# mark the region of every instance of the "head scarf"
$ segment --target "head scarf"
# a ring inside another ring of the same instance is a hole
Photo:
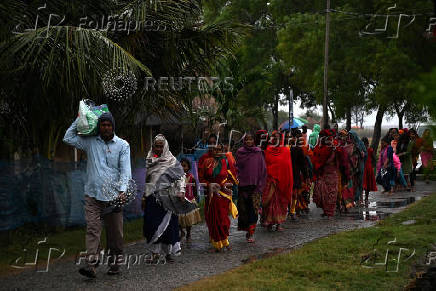
[[[322,129],[324,130],[320,131],[319,136],[322,137],[326,137],[334,135],[334,133],[329,129]]]
[[[265,184],[266,174],[266,167],[265,163],[264,156],[261,149],[257,146],[247,147],[244,142],[244,146],[240,147],[236,154],[236,166],[238,173],[239,185],[241,186],[256,185],[256,192],[261,192]]]
[[[313,128],[312,134],[311,135],[315,133],[317,135],[320,133],[321,129],[320,125],[319,124],[315,124]]]
[[[347,136],[348,135],[348,131],[346,129],[342,129],[339,133],[341,135]]]
[[[277,186],[281,194],[285,195],[290,203],[292,195],[293,189],[293,172],[291,160],[291,155],[289,147],[281,146],[277,146],[269,145],[265,151],[265,161],[267,169],[267,175],[273,179],[277,184]]]
[[[278,130],[274,130],[273,132],[272,130],[271,136],[269,142],[268,140],[269,145],[275,146],[279,146],[283,145],[283,136]],[[276,134],[279,134],[279,138],[278,142],[276,141],[273,145],[272,141],[272,137],[273,139]]]
[[[316,146],[316,145],[321,128],[320,125],[316,124],[315,124],[313,128],[313,130],[309,137],[309,143],[312,148]]]
[[[265,130],[258,130],[255,134],[255,142],[256,146],[258,146],[263,150],[265,150],[267,146],[268,142],[268,132]]]
[[[407,152],[407,149],[410,142],[410,137],[407,131],[405,129],[400,136],[400,137],[398,141],[397,151],[397,155],[399,153]],[[403,155],[401,159],[403,160],[404,163],[404,157]]]
[[[384,136],[381,140],[381,142],[386,143],[386,146],[390,146],[390,142],[391,140],[388,136]],[[382,144],[381,145],[382,147]]]
[[[349,131],[350,135],[352,136],[353,142],[360,151],[365,153],[366,155],[367,151],[366,147],[363,142],[359,137],[355,131],[351,130]]]
[[[163,151],[160,157],[158,157],[154,154],[153,149],[150,149],[146,158],[146,196],[150,195],[157,187],[158,182],[162,174],[163,174],[171,168],[176,168],[177,176],[183,175],[183,169],[176,159],[169,150],[169,146],[167,141],[164,135],[158,134],[153,141],[153,145],[158,141],[164,141],[164,146]]]

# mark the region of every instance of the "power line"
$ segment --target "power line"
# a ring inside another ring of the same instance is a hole
[[[390,14],[364,13],[360,13],[348,11],[344,11],[335,9],[330,9],[331,12],[341,13],[342,14],[353,15],[361,17],[378,17],[397,16],[405,15],[414,16],[432,16],[434,15],[433,12],[423,13],[416,13],[412,12],[412,14],[408,14],[409,12],[406,13],[406,12],[398,14]]]
[[[354,19],[362,18],[385,17],[394,17],[409,16],[411,17],[434,16],[433,12],[413,14],[408,14],[404,13],[398,14],[384,14],[364,13],[360,13],[348,11],[344,11],[335,9],[329,9],[329,11],[334,13],[347,15],[351,17],[347,18],[339,19],[331,18],[331,21],[335,22]],[[296,21],[289,21],[285,23],[278,25],[268,25],[263,28],[283,28],[289,25],[297,25],[316,24],[320,24],[319,20],[315,20],[313,21],[308,21],[304,22]],[[322,16],[324,19],[324,13],[327,13],[327,9],[322,11],[319,11],[314,14],[306,14],[308,15],[317,16]]]

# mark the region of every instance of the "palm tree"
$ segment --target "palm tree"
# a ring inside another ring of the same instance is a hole
[[[121,105],[103,97],[102,78],[111,70],[122,73],[134,72],[140,88],[145,77],[176,76],[205,76],[212,75],[217,65],[231,55],[243,30],[229,22],[206,25],[203,20],[201,0],[109,0],[91,1],[79,0],[73,1],[51,0],[10,0],[0,4],[1,25],[0,30],[0,80],[5,98],[10,110],[9,115],[0,113],[0,130],[10,136],[12,148],[26,140],[43,149],[48,156],[55,150],[61,133],[73,117],[80,99],[88,98],[100,103],[107,103],[118,119],[124,120],[124,127],[132,123],[140,111],[162,115],[188,108],[193,97],[198,95],[187,90],[173,91],[161,91],[139,90]],[[19,116],[20,122],[10,122]],[[22,135],[11,135],[18,130]],[[127,23],[131,29],[125,29]]]

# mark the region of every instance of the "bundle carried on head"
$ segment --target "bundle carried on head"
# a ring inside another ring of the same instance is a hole
[[[89,136],[98,134],[98,120],[101,115],[105,113],[109,113],[108,105],[104,104],[96,106],[94,102],[90,100],[81,100],[79,104],[78,118],[77,129],[79,135]]]

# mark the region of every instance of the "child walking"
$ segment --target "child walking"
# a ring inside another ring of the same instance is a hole
[[[187,243],[191,241],[191,231],[192,225],[198,224],[201,220],[200,212],[200,208],[197,208],[190,212],[191,213],[183,214],[179,215],[179,223],[181,231],[181,237],[183,238],[185,235],[184,229],[186,229],[186,239]],[[186,189],[185,198],[192,203],[197,204],[196,196],[195,193],[197,193],[197,185],[194,176],[190,172],[191,168],[191,164],[189,160],[185,158],[181,158],[181,164],[183,168],[185,173],[186,185]]]

